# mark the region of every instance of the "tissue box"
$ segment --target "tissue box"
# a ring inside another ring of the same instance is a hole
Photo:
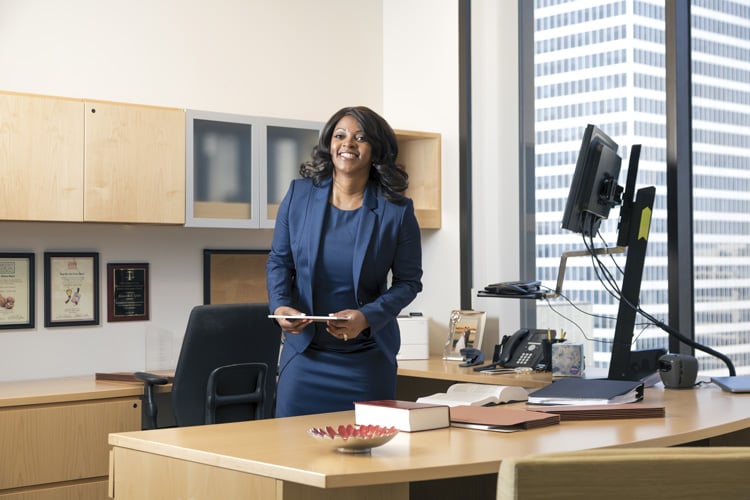
[[[584,349],[582,344],[578,344],[561,342],[551,344],[551,354],[552,376],[580,377],[584,377]]]
[[[416,316],[405,316],[403,317],[398,317],[397,320],[400,330],[401,340],[401,346],[397,356],[397,360],[416,359],[429,359],[428,319],[426,317]]]

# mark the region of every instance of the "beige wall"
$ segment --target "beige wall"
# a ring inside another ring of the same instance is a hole
[[[443,229],[423,232],[424,246],[425,290],[408,310],[421,311],[431,319],[432,348],[438,352],[446,333],[449,310],[458,307],[458,119],[457,4],[455,0],[369,0],[353,4],[347,0],[215,0],[132,0],[125,2],[110,0],[0,0],[0,90],[89,98],[236,113],[322,121],[342,105],[365,104],[381,112],[395,127],[443,133]],[[0,251],[34,251],[37,256],[37,326],[34,330],[0,331],[0,380],[52,377],[107,371],[157,368],[173,360],[190,308],[201,302],[203,248],[268,248],[272,232],[268,230],[227,230],[111,225],[0,222]],[[100,326],[43,329],[42,255],[45,250],[98,250],[102,268],[107,262],[144,261],[151,265],[151,322],[107,323],[103,280]]]

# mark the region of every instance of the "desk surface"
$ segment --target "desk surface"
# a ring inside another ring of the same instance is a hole
[[[95,380],[94,375],[46,379],[0,382],[0,408],[30,405],[68,402],[134,396],[141,396],[143,392],[143,384],[139,383]],[[170,391],[170,386],[158,387],[157,391]]]
[[[139,396],[143,394],[143,386],[130,383],[106,382],[97,381],[92,376],[87,376],[5,382],[0,382],[0,408],[7,407],[98,399],[133,396]]]
[[[346,455],[322,447],[320,443],[306,435],[307,428],[354,422],[353,412],[346,412],[228,424],[111,434],[109,439],[110,445],[197,463],[323,488],[385,484],[496,473],[503,459],[545,452],[572,451],[583,449],[618,447],[674,446],[750,428],[750,395],[725,394],[713,385],[693,390],[669,390],[650,388],[645,390],[645,402],[666,405],[666,418],[572,422],[567,421],[555,426],[509,434],[454,428],[400,434],[383,446],[373,449],[371,455]]]
[[[490,374],[474,371],[472,367],[460,367],[461,362],[444,360],[439,357],[433,357],[423,360],[398,360],[398,375],[410,377],[457,382],[464,382],[531,387],[542,387],[548,385],[552,379],[551,373],[543,372],[524,374]]]
[[[54,403],[118,397],[139,396],[143,394],[143,385],[139,382],[96,380],[94,375],[72,377],[0,382],[0,408],[26,405]],[[524,375],[488,375],[475,372],[471,368],[458,366],[461,362],[447,361],[435,357],[425,360],[400,360],[398,375],[423,379],[459,382],[472,382],[505,385],[521,385],[527,387],[540,387],[548,384],[551,380],[550,373],[539,373]],[[170,390],[170,385],[157,387],[158,392],[166,392]],[[151,372],[163,375],[171,375],[172,371],[160,370]]]

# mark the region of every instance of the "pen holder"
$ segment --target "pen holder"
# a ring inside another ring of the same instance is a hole
[[[551,338],[553,339],[543,339],[541,342],[542,354],[542,358],[539,364],[546,366],[546,371],[551,371],[552,363],[552,346],[561,342],[564,342],[564,339]]]
[[[551,349],[551,363],[553,376],[568,377],[584,377],[584,353],[583,344],[554,342],[550,345]]]

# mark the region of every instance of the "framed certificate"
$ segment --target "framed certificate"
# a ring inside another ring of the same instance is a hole
[[[222,250],[204,249],[203,278],[204,304],[255,303],[261,303],[268,302],[266,286],[266,266],[269,250]]]
[[[107,318],[109,322],[149,320],[149,265],[145,263],[123,264],[107,263],[107,298],[108,314]]]
[[[0,329],[10,329],[35,328],[35,255],[31,253],[0,253]]]
[[[45,252],[44,272],[45,294],[45,327],[88,325],[99,325],[99,253],[71,252]]]

